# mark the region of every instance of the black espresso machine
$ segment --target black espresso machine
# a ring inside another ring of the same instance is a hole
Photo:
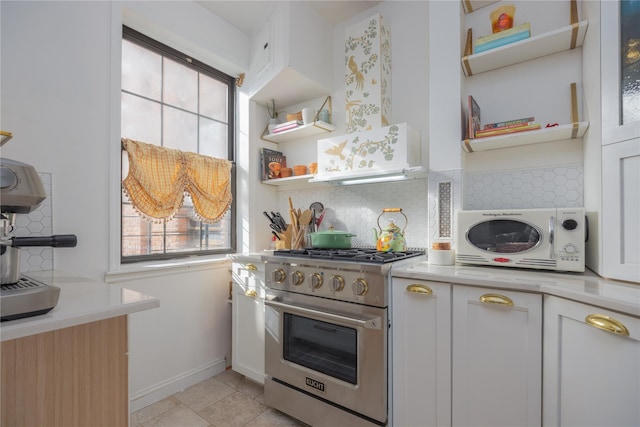
[[[20,269],[20,248],[37,246],[60,247],[76,247],[77,237],[71,234],[65,235],[18,237],[14,236],[16,215],[29,213],[38,208],[47,197],[41,180],[33,166],[12,160],[0,158],[0,277],[1,281],[0,298],[0,320],[5,321],[44,314],[53,309],[57,304],[60,292],[58,287],[45,284],[21,274]],[[12,135],[1,130],[2,145],[8,141]]]

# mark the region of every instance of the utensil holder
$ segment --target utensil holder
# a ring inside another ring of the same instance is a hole
[[[293,226],[290,223],[287,227],[287,229],[283,232],[278,233],[279,238],[281,239],[276,241],[276,249],[278,250],[287,249],[291,249],[292,233]]]

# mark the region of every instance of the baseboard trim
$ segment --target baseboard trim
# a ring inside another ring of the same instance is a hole
[[[172,395],[222,372],[226,370],[226,360],[224,358],[212,361],[204,365],[141,390],[129,396],[129,411],[132,413]]]

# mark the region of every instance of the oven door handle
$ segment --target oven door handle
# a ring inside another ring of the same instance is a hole
[[[381,329],[382,325],[381,316],[373,316],[365,318],[352,317],[328,312],[320,311],[309,308],[298,306],[294,306],[271,300],[265,300],[263,304],[277,309],[281,309],[294,314],[311,315],[329,320],[339,321],[356,327],[360,327],[368,329]]]

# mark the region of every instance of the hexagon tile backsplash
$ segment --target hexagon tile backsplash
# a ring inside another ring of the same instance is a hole
[[[464,209],[468,210],[545,208],[554,207],[580,207],[584,206],[583,191],[583,165],[550,168],[486,173],[464,174]]]
[[[326,213],[320,230],[325,230],[332,224],[336,230],[349,231],[357,235],[351,240],[354,246],[375,246],[374,228],[378,229],[378,218],[385,207],[401,207],[408,218],[405,234],[408,246],[412,248],[429,248],[433,241],[455,241],[456,225],[456,214],[458,210],[546,208],[544,207],[583,207],[583,165],[570,166],[489,173],[465,173],[460,170],[429,172],[428,180],[420,179],[389,183],[346,186],[315,187],[311,190],[295,190],[279,193],[279,205],[287,208],[283,213],[289,212],[287,197],[291,196],[295,207],[306,208],[315,200],[324,204]],[[396,214],[386,214],[380,218],[380,225],[384,227],[392,217],[399,227],[404,227],[404,217]]]
[[[38,173],[43,183],[47,197],[37,209],[26,215],[17,215],[13,235],[21,237],[30,236],[45,236],[53,234],[52,219],[52,175],[49,173]],[[51,270],[53,268],[53,249],[49,247],[30,247],[28,248],[22,248],[20,252],[20,272]]]

